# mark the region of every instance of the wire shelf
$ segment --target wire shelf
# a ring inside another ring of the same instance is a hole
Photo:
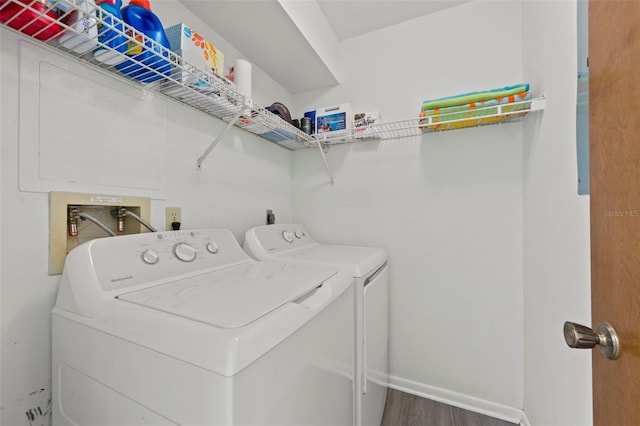
[[[500,123],[544,108],[545,97],[507,104],[478,108],[474,112],[486,114],[458,119],[460,112],[415,118],[320,134],[309,135],[254,102],[235,90],[235,85],[217,74],[199,69],[178,55],[94,4],[81,0],[0,0],[0,24],[87,63],[222,120],[228,124],[197,160],[197,169],[201,168],[202,163],[228,130],[235,126],[291,150],[316,147],[320,152],[332,184],[333,178],[324,150],[331,145],[374,140],[414,137],[430,132]],[[78,20],[78,13],[84,25],[74,25]],[[125,54],[136,49],[142,53]]]
[[[403,138],[419,136],[426,133],[503,123],[523,116],[530,112],[544,109],[545,97],[540,97],[529,100],[489,106],[480,107],[466,111],[457,111],[431,116],[427,116],[348,129],[340,130],[333,132],[314,134],[314,138],[325,146],[365,141]],[[469,112],[469,116],[464,115]]]
[[[313,138],[236,91],[235,85],[223,77],[197,68],[178,55],[94,4],[80,0],[0,0],[0,19],[2,26],[21,33],[88,63],[164,95],[291,150],[318,145]],[[72,22],[79,12],[87,24],[78,29]],[[140,49],[145,55],[129,56],[124,52],[133,47]],[[57,13],[52,13],[50,7],[56,8]],[[98,37],[100,25],[102,37]],[[101,55],[95,54],[100,49]]]

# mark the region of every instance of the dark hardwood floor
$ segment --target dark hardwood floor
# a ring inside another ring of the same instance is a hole
[[[401,392],[389,388],[381,426],[515,426],[509,422],[444,404]]]

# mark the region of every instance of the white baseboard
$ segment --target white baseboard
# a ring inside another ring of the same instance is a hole
[[[453,406],[507,421],[525,426],[530,426],[526,417],[521,409],[508,406],[485,400],[463,394],[398,377],[389,375],[389,387],[396,390],[428,399],[444,403]]]
[[[522,418],[520,422],[520,425],[523,426],[531,426],[531,424],[528,419],[526,415],[527,414],[523,412],[522,414]]]

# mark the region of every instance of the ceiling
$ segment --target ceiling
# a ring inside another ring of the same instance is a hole
[[[268,74],[288,91],[294,94],[317,88],[332,86],[339,82],[338,48],[342,41],[452,7],[473,0],[215,0],[211,1],[197,0],[179,0],[183,5],[235,47],[249,60]]]
[[[316,0],[339,40],[341,41],[390,26],[433,13],[470,1],[471,0],[400,0],[396,1],[390,0]]]

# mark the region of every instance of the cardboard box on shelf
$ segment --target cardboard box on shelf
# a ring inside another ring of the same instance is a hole
[[[363,128],[377,124],[380,124],[381,121],[380,114],[377,110],[373,112],[357,113],[354,116],[354,126],[356,129],[356,133],[358,130],[358,128]]]
[[[164,29],[171,46],[171,50],[181,57],[185,61],[196,68],[203,71],[217,74],[223,77],[224,71],[224,53],[217,49],[213,44],[206,40],[199,34],[189,27],[182,23],[180,23]],[[177,73],[174,78],[184,84],[197,86],[207,84],[207,82],[202,80],[194,73],[186,72],[178,66]]]
[[[354,131],[356,138],[379,138],[380,136],[376,134],[376,130],[375,125],[381,123],[381,117],[379,111],[372,111],[374,112],[356,113],[354,116]]]
[[[334,132],[344,131],[346,133],[349,129],[353,128],[353,115],[349,103],[341,104],[340,105],[316,109],[315,120],[315,126],[316,134]]]

